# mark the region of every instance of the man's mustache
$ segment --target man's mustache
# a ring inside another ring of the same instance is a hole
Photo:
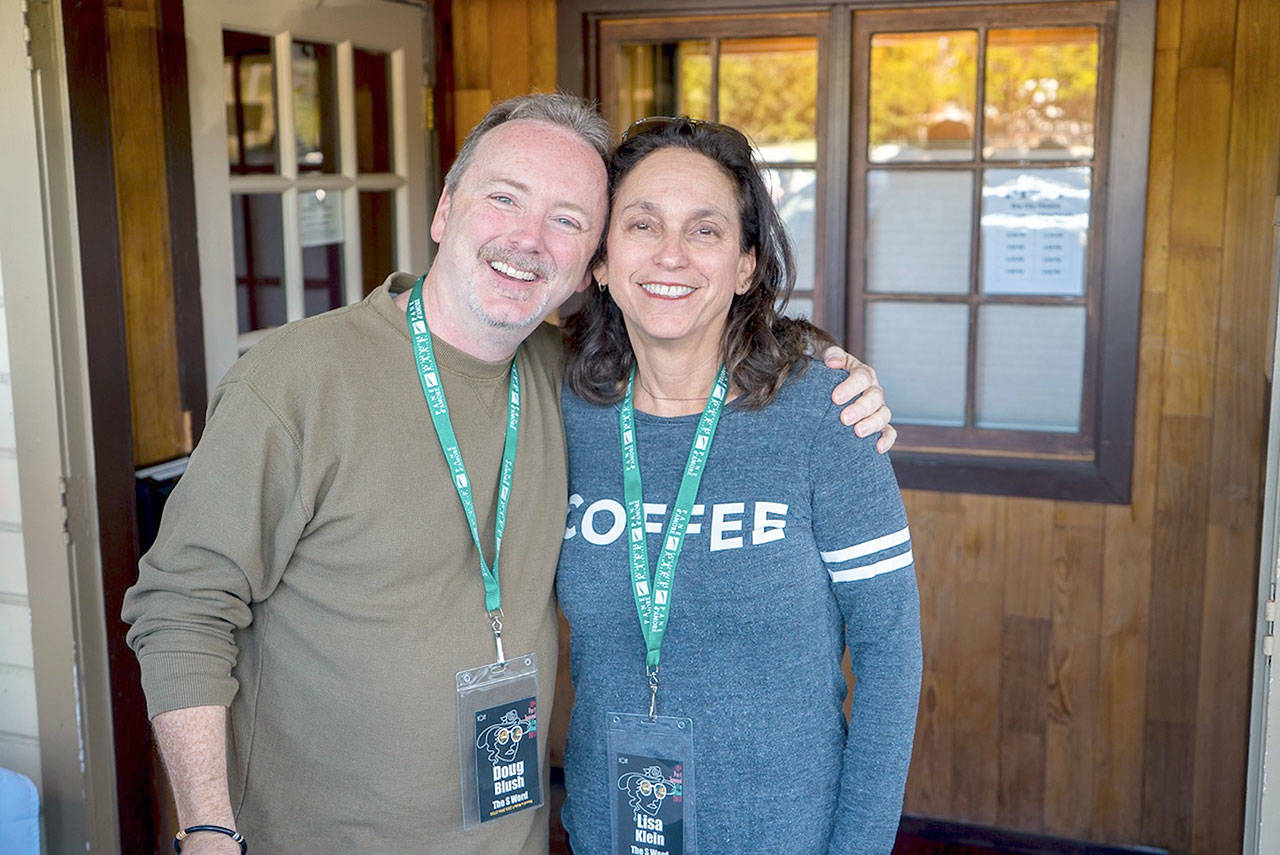
[[[543,279],[553,279],[556,274],[556,266],[540,256],[520,252],[500,247],[487,247],[482,250],[480,256],[484,262],[500,262],[516,269],[533,273]]]

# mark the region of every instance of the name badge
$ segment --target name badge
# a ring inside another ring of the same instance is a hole
[[[684,718],[607,713],[608,772],[612,825],[612,854],[617,855],[696,855],[695,813],[691,719]]]
[[[470,831],[485,823],[543,804],[539,758],[539,722],[536,654],[532,653],[457,673],[460,774],[464,829]]]

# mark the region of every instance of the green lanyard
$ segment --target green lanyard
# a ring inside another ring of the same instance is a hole
[[[438,440],[453,477],[453,483],[467,519],[479,556],[481,574],[485,590],[485,608],[491,618],[499,663],[505,661],[501,637],[502,617],[499,575],[499,559],[517,448],[517,432],[520,416],[520,384],[518,370],[513,358],[510,369],[510,385],[506,435],[502,458],[494,535],[494,560],[492,569],[486,564],[481,546],[471,487],[452,425],[434,354],[431,335],[425,319],[422,297],[423,277],[419,277],[412,289],[407,311],[407,321],[421,383]]]
[[[660,651],[668,620],[674,574],[709,452],[728,391],[727,369],[722,364],[702,414],[666,529],[656,569],[651,578],[646,540],[642,486],[635,432],[633,397],[635,371],[633,367],[620,413],[620,428],[623,462],[624,492],[629,533],[629,554],[633,592],[637,611],[646,646],[646,669],[651,693],[650,718],[655,717]]]

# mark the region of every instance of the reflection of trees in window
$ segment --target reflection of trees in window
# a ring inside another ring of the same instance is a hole
[[[920,149],[954,149],[967,156],[973,135],[977,44],[976,32],[971,31],[924,33],[877,33],[873,39],[870,54],[873,94],[868,134],[871,147],[890,145]]]
[[[817,54],[813,39],[734,40],[722,42],[720,62],[720,121],[750,130],[753,142],[760,147],[813,140],[817,121],[817,102],[813,95],[818,77]],[[813,156],[811,152],[805,157],[788,159],[807,159]]]
[[[1029,155],[1088,158],[1092,155],[1096,93],[1098,78],[1098,33],[1096,28],[1064,28],[992,30],[988,35],[985,87],[986,156],[991,157]]]

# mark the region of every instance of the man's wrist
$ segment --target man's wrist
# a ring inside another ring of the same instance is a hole
[[[242,834],[230,827],[214,824],[196,824],[184,828],[175,835],[173,843],[175,853],[181,853],[183,842],[194,834],[223,835],[239,845],[241,855],[247,855],[247,842]]]

